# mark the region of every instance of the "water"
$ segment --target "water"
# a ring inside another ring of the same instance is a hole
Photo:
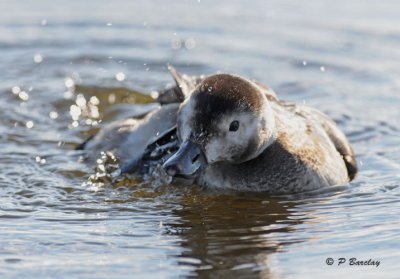
[[[0,278],[169,278],[198,276],[204,278],[236,277],[289,278],[396,278],[400,270],[400,219],[400,93],[400,5],[395,1],[323,1],[304,4],[297,1],[252,1],[215,1],[146,1],[0,1]],[[173,83],[165,67],[168,62],[188,74],[210,74],[218,71],[233,72],[265,82],[275,89],[280,97],[315,106],[334,118],[353,143],[360,167],[360,174],[350,185],[334,187],[329,191],[282,197],[209,192],[179,185],[155,187],[132,178],[114,183],[89,183],[88,178],[96,172],[80,160],[80,154],[72,149],[104,122],[142,112],[144,107],[131,104],[147,100],[134,99],[127,89],[151,92]],[[348,259],[381,261],[379,266],[348,266]],[[82,92],[72,92],[73,82],[80,84]],[[325,263],[328,256],[336,261],[331,267]],[[340,257],[347,258],[346,264],[336,266]]]

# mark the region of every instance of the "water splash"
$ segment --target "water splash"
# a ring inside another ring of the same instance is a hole
[[[33,59],[35,63],[40,64],[43,60],[43,56],[40,54],[38,53],[34,55]]]
[[[115,76],[116,80],[119,81],[124,81],[126,77],[124,73],[122,72],[118,72]]]
[[[89,176],[88,180],[85,182],[83,184],[93,191],[97,191],[105,185],[111,184],[112,182],[116,180],[115,172],[119,170],[119,165],[117,159],[112,152],[101,152],[100,157],[96,161],[95,173]]]

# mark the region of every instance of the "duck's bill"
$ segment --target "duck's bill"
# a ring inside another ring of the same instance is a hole
[[[207,165],[207,161],[200,147],[197,143],[192,142],[191,140],[186,140],[188,141],[183,142],[178,151],[164,163],[163,167],[167,174],[174,177],[179,177],[187,179],[192,179],[196,177],[200,171],[204,169]]]

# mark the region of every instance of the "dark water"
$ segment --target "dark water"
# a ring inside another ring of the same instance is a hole
[[[400,124],[400,5],[395,1],[321,1],[306,4],[298,1],[200,1],[0,1],[0,278],[169,278],[198,276],[204,278],[243,277],[282,278],[397,278],[400,273]],[[160,90],[172,82],[165,66],[169,62],[188,74],[209,74],[219,71],[232,72],[262,81],[272,86],[281,98],[303,102],[321,109],[336,120],[354,145],[361,171],[356,180],[349,185],[334,187],[329,191],[286,197],[205,192],[192,187],[160,186],[131,179],[113,184],[87,181],[95,171],[80,161],[80,155],[72,149],[102,123],[140,112],[141,107],[126,104],[135,102],[125,88],[147,91]],[[339,257],[380,261],[380,266],[336,266]],[[73,82],[87,87],[73,91]],[[335,260],[333,267],[326,264],[328,256]],[[110,91],[103,88],[120,87]]]

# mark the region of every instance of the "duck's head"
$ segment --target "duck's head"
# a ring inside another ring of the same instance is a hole
[[[276,139],[275,119],[270,104],[261,88],[251,81],[238,76],[227,74],[217,74],[204,79],[188,96],[181,105],[178,113],[177,124],[177,132],[181,145],[179,149],[163,166],[167,173],[174,176],[193,178],[208,165],[219,162],[228,162],[234,164],[245,162],[256,157],[269,145]]]

